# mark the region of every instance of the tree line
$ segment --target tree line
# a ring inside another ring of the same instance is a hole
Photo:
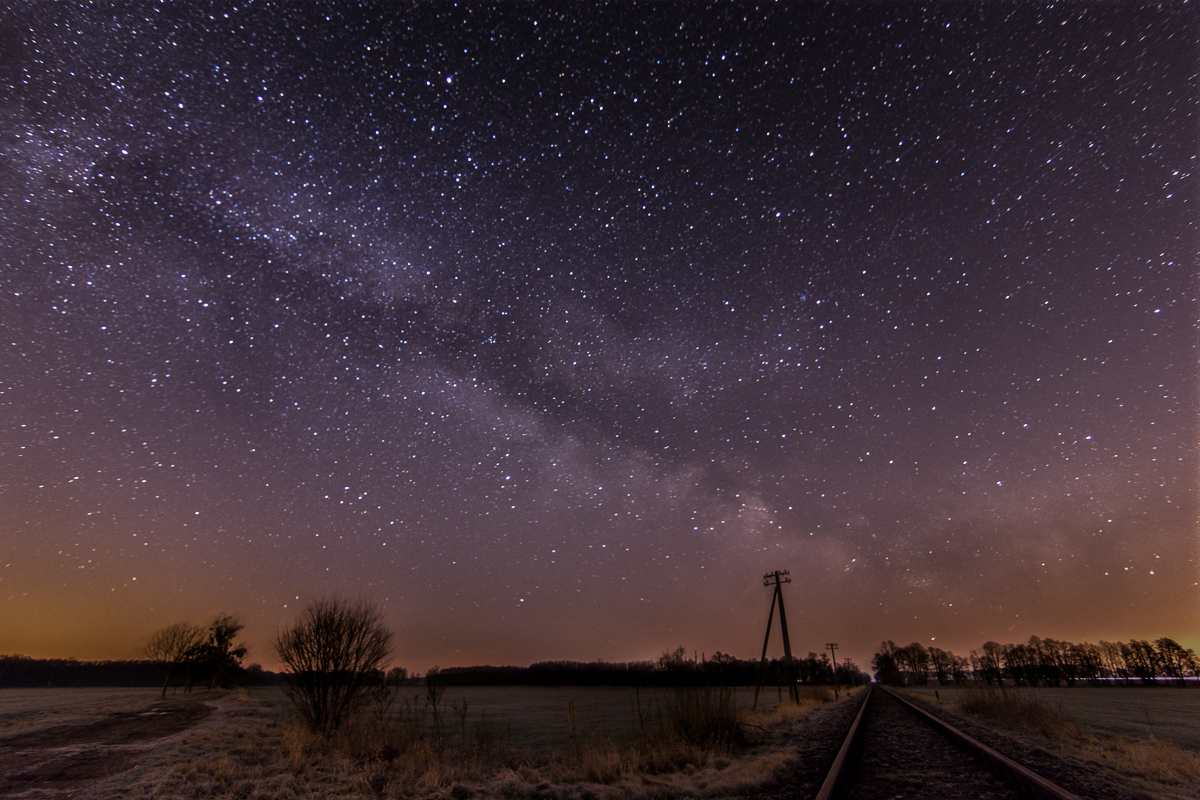
[[[914,643],[901,647],[890,641],[884,641],[872,659],[876,680],[889,685],[947,685],[971,681],[994,685],[1073,687],[1078,685],[1153,684],[1163,681],[1185,683],[1187,678],[1200,678],[1200,660],[1195,652],[1166,637],[1151,641],[1135,639],[1125,642],[1074,643],[1035,636],[1024,643],[1006,644],[988,641],[978,650],[971,650],[969,656],[958,656],[949,651]]]
[[[773,659],[764,664],[757,660],[744,660],[718,652],[709,657],[689,657],[686,649],[681,646],[665,653],[657,660],[622,662],[581,662],[565,660],[536,662],[527,667],[509,666],[483,666],[455,667],[437,670],[434,679],[446,686],[636,686],[642,687],[711,686],[740,686],[755,685],[761,680],[764,685],[784,684],[788,680],[789,668],[783,659]],[[848,659],[834,668],[828,655],[810,652],[806,658],[793,658],[790,670],[793,679],[805,685],[861,685],[871,678]]]
[[[162,675],[157,665],[147,660],[80,661],[72,658],[62,659],[36,659],[18,654],[0,656],[0,687],[9,688],[80,687],[102,686],[117,687],[133,687],[156,686],[161,682]]]
[[[144,659],[100,661],[79,661],[75,659],[36,659],[21,655],[0,655],[0,687],[24,688],[110,686],[162,686],[162,697],[173,683],[189,692],[195,684],[213,688],[235,685],[267,685],[276,681],[278,677],[257,664],[241,665],[248,648],[235,640],[243,625],[232,615],[220,614],[206,627],[185,623],[177,623],[155,631],[143,649]]]

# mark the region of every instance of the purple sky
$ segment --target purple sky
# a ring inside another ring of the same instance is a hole
[[[155,627],[230,612],[244,620],[251,661],[274,665],[269,639],[309,600],[336,593],[380,603],[397,635],[396,663],[409,667],[652,658],[673,647],[756,657],[770,600],[760,575],[785,568],[791,639],[801,655],[834,640],[863,667],[882,638],[968,651],[987,640],[1171,638],[1200,647],[1197,595],[1196,14],[1189,4],[832,4],[425,4],[354,9],[306,3],[68,5],[28,2],[0,42],[0,599],[0,652],[87,658],[133,657]]]

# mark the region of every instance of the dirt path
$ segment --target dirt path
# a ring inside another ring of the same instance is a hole
[[[0,797],[19,795],[36,789],[41,797],[66,796],[94,781],[126,770],[134,765],[137,754],[148,749],[145,743],[178,733],[191,727],[212,713],[213,707],[197,700],[159,702],[139,711],[110,713],[106,718],[85,723],[65,724],[0,738]]]

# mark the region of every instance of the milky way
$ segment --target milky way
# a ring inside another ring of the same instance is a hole
[[[881,638],[968,650],[988,639],[1173,637],[1198,647],[1194,180],[1197,16],[1188,4],[1026,4],[560,4],[90,4],[10,3],[0,45],[0,598],[0,653],[131,657],[154,627],[231,612],[245,620],[252,661],[275,664],[268,641],[310,599],[335,594],[377,601],[397,633],[396,662],[408,666],[654,657],[670,647],[755,656],[770,600],[761,573],[788,568],[791,639],[802,653],[834,640],[863,665]]]

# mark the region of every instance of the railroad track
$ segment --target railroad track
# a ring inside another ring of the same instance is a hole
[[[871,686],[815,800],[842,798],[849,800],[926,797],[947,800],[1003,800],[1026,798],[1053,800],[1081,799],[951,726],[889,690]]]

